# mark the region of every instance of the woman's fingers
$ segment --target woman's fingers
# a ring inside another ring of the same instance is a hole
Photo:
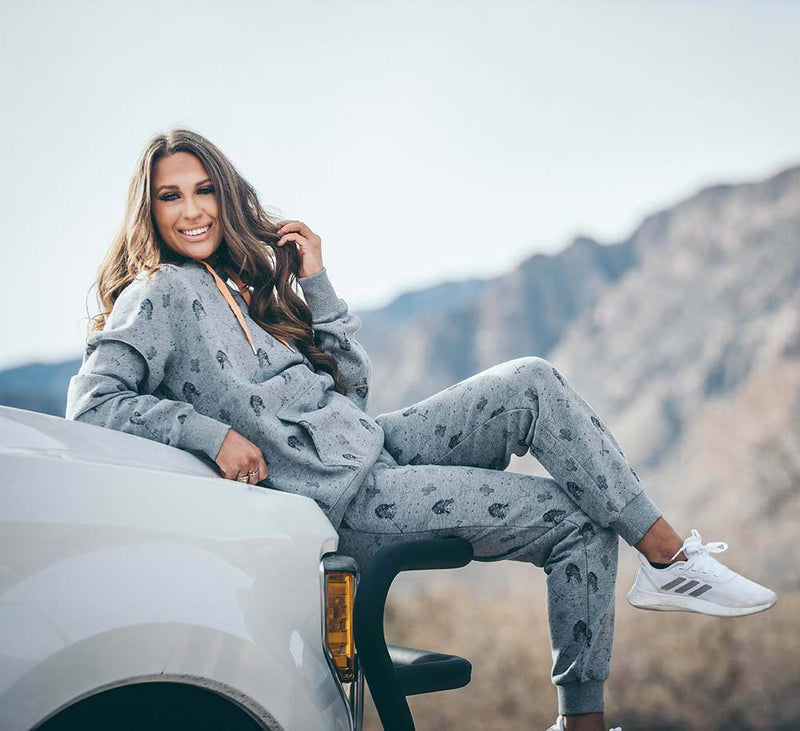
[[[248,466],[242,468],[241,474],[248,474],[248,484],[255,484],[265,479],[268,475],[268,470],[263,455],[259,449],[255,457],[255,462],[250,462]]]
[[[268,469],[262,455],[259,459],[257,463],[246,468],[242,468],[241,474],[248,474],[248,484],[255,484],[265,479],[268,475]]]
[[[244,476],[248,477],[246,481],[249,484],[256,484],[266,477],[265,470],[259,464],[250,464],[242,466],[234,477],[234,479],[243,483],[245,482]]]
[[[265,459],[259,447],[231,428],[224,441],[216,460],[224,478],[249,484],[254,484],[266,478],[268,474]]]
[[[296,250],[300,259],[297,275],[300,279],[311,276],[323,268],[321,249],[321,238],[316,234],[304,223],[297,221],[280,221],[284,225],[277,229],[277,234],[282,234],[276,243],[276,247],[283,247],[288,241],[294,241],[296,245]]]
[[[304,234],[310,233],[310,228],[304,222],[296,220],[283,220],[277,222],[278,228],[277,232],[280,233],[285,229],[287,231],[299,231]]]
[[[298,245],[301,243],[306,245],[310,245],[310,241],[304,236],[298,233],[288,233],[281,237],[281,239],[275,244],[278,246],[282,246],[289,241],[295,241]]]
[[[299,240],[308,245],[321,244],[321,239],[308,225],[301,221],[291,220],[284,220],[277,223],[279,227],[275,232],[281,236],[278,246],[282,246],[286,240]]]

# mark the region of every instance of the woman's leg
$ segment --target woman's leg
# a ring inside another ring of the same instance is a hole
[[[426,464],[476,466],[502,471],[508,466],[512,452],[520,457],[529,450],[551,474],[560,488],[598,525],[612,528],[631,545],[638,545],[662,515],[644,490],[638,476],[626,459],[612,434],[594,411],[547,360],[533,356],[508,361],[483,371],[409,407],[377,416],[376,420],[385,432],[385,448],[400,465]],[[660,539],[649,546],[661,555],[678,543],[671,553],[680,548],[681,540],[674,531],[658,532],[667,524],[662,519],[654,529]]]
[[[566,716],[604,711],[603,685],[609,675],[614,623],[614,589],[616,576],[618,538],[615,532],[592,521],[551,478],[462,466],[411,465],[399,466],[385,450],[345,513],[340,532],[339,552],[353,556],[363,566],[380,547],[392,542],[432,536],[459,536],[471,542],[477,561],[522,560],[544,568],[547,575],[549,620],[553,656],[552,681],[557,686],[560,712]]]
[[[398,464],[470,465],[502,471],[508,466],[512,452],[520,456],[530,449],[573,502],[597,525],[612,529],[644,555],[628,600],[640,608],[690,611],[713,615],[736,616],[764,610],[774,605],[777,598],[772,591],[729,570],[708,554],[721,546],[704,545],[696,530],[683,542],[650,499],[616,441],[598,415],[547,360],[535,356],[503,362],[409,407],[376,417],[385,433],[385,448]],[[690,575],[697,572],[710,578],[701,583]]]

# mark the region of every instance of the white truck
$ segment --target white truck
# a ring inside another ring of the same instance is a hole
[[[453,538],[411,547],[416,558],[396,554],[376,563],[370,591],[355,597],[360,572],[351,557],[337,555],[338,534],[312,499],[221,479],[212,463],[183,450],[114,430],[0,405],[0,728],[4,731],[62,731],[66,729],[217,730],[359,731],[362,719],[365,671],[385,728],[414,729],[404,695],[459,687],[469,681],[469,662],[453,656],[385,646],[382,610],[391,581],[399,570],[463,565],[471,559],[469,546]],[[452,539],[457,556],[434,555]],[[354,623],[354,612],[363,615],[363,631]]]

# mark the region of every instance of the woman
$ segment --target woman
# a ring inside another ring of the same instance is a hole
[[[264,211],[254,190],[215,145],[190,130],[177,129],[155,137],[141,155],[131,183],[125,221],[99,272],[98,295],[103,311],[95,317],[81,369],[70,383],[66,416],[116,429],[203,454],[216,462],[224,478],[313,497],[340,533],[340,550],[363,563],[383,544],[409,536],[458,535],[472,542],[477,560],[520,560],[543,567],[547,575],[550,624],[560,715],[552,729],[603,730],[603,685],[610,672],[618,534],[638,550],[641,565],[628,599],[640,608],[733,616],[761,611],[775,604],[776,594],[724,567],[709,554],[726,549],[725,543],[703,545],[697,531],[682,541],[647,495],[604,422],[548,361],[535,355],[501,363],[406,408],[372,418],[366,414],[371,368],[367,354],[353,336],[361,324],[334,290],[323,265],[320,238],[300,220],[273,221]],[[520,455],[534,453],[553,478],[506,473],[511,453]],[[291,287],[296,278],[304,298]]]

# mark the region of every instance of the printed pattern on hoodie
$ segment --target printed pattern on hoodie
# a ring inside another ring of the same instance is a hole
[[[247,306],[239,293],[231,289],[254,338],[255,353],[211,274],[199,263],[162,264],[149,279],[143,273],[121,292],[103,330],[89,332],[81,369],[70,381],[65,417],[119,430],[215,458],[230,426],[261,448],[270,472],[261,485],[314,498],[335,526],[362,480],[381,452],[384,432],[366,412],[372,366],[365,350],[353,337],[362,324],[335,292],[324,268],[310,277],[297,279],[312,314],[316,345],[335,357],[348,392],[346,396],[334,391],[330,374],[315,371],[299,349],[281,343],[250,319]]]

